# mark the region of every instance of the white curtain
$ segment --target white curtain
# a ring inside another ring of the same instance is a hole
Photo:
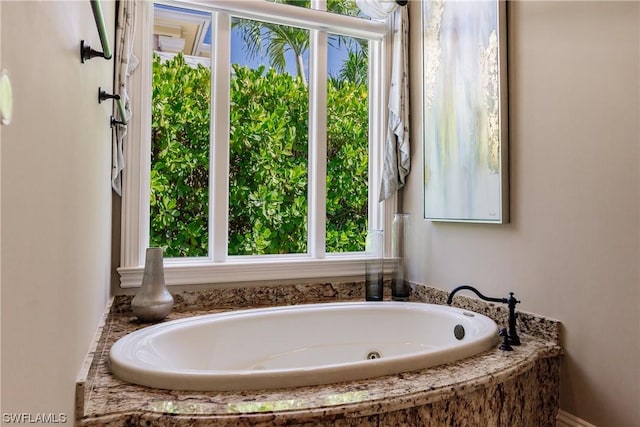
[[[362,12],[373,19],[382,20],[388,17],[398,6],[396,0],[356,0],[356,3]]]
[[[355,0],[362,12],[374,19],[384,19],[391,16],[393,20],[391,76],[389,95],[387,133],[384,149],[384,159],[379,198],[382,201],[392,196],[397,190],[405,185],[406,177],[410,171],[409,111],[408,44],[409,29],[408,6],[398,7],[396,0]]]
[[[116,121],[128,123],[132,115],[128,94],[128,79],[138,64],[138,60],[133,54],[133,48],[135,33],[136,0],[122,0],[118,3],[118,14],[116,24],[116,38],[114,87],[124,106],[126,117],[121,117],[119,109],[114,105]],[[121,196],[122,186],[122,172],[125,161],[123,153],[123,146],[127,130],[127,125],[115,124],[115,136],[112,149],[112,189]]]

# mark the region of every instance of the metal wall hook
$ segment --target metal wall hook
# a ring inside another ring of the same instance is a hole
[[[113,127],[117,125],[127,126],[127,123],[123,121],[119,121],[117,120],[112,116],[110,116],[110,126]]]
[[[110,94],[105,91],[100,87],[98,89],[98,102],[100,103],[105,100],[111,99],[115,101],[119,113],[122,120],[116,120],[112,115],[110,118],[110,123],[111,127],[118,125],[127,126],[126,113],[123,103],[119,94]]]
[[[105,100],[109,99],[120,100],[120,95],[116,94],[110,94],[105,91],[100,87],[99,86],[98,97],[98,102],[100,103]]]
[[[112,56],[107,57],[104,52],[96,51],[88,44],[83,40],[81,40],[80,48],[81,62],[84,63],[88,60],[95,57],[101,57],[109,60]]]

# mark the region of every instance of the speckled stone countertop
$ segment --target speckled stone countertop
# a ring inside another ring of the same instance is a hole
[[[111,345],[122,336],[148,325],[139,323],[130,310],[131,296],[118,296],[111,299],[76,384],[76,426],[116,425],[218,425],[222,426],[253,425],[294,425],[307,423],[336,426],[336,422],[419,406],[502,382],[528,370],[539,360],[559,356],[559,322],[519,311],[518,330],[523,343],[512,352],[503,352],[496,348],[454,363],[398,374],[363,380],[307,387],[237,392],[195,392],[162,390],[139,386],[116,379],[108,371],[108,355]],[[167,320],[234,309],[309,303],[363,300],[363,283],[358,283],[273,286],[174,292],[175,305]],[[501,325],[506,325],[507,308],[456,295],[454,305],[487,315]],[[433,288],[412,284],[412,301],[442,304],[448,293]]]

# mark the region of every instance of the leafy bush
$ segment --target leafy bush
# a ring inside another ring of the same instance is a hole
[[[234,66],[235,76],[231,81],[230,155],[229,254],[253,254],[306,253],[307,216],[308,91],[301,80],[271,69],[264,75],[264,68],[255,69]]]
[[[327,225],[326,246],[328,252],[363,251],[366,236],[368,213],[368,99],[366,86],[343,81],[338,88],[333,85],[328,85],[327,114],[327,194],[326,205]]]
[[[208,204],[210,100],[210,70],[201,66],[192,69],[185,62],[182,56],[178,55],[171,61],[162,64],[159,57],[155,56],[153,63],[152,102],[152,121],[150,223],[150,245],[163,246],[168,257],[187,256],[206,256],[208,244]]]
[[[307,252],[308,135],[308,89],[301,79],[262,68],[254,69],[233,65],[234,74],[231,81],[229,193],[229,231],[228,250],[230,255],[290,253]],[[180,55],[162,64],[158,57],[154,58],[153,76],[151,199],[150,244],[164,247],[166,256],[206,256],[208,243],[208,183],[210,108],[210,71],[204,67],[190,68]],[[328,88],[327,231],[327,252],[363,251],[367,222],[368,116],[367,86],[342,81]]]

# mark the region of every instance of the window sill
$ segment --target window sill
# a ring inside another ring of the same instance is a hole
[[[305,257],[278,258],[274,259],[270,257],[242,257],[232,258],[223,263],[214,263],[208,260],[189,260],[189,261],[165,259],[164,267],[165,271],[165,281],[167,285],[187,285],[284,280],[297,280],[335,278],[342,277],[359,277],[364,281],[365,265],[366,260],[364,254],[331,255],[323,259],[312,259]],[[144,270],[144,266],[118,268],[121,288],[137,288],[141,284]],[[393,259],[385,259],[384,266],[385,272],[390,272],[393,267]]]

